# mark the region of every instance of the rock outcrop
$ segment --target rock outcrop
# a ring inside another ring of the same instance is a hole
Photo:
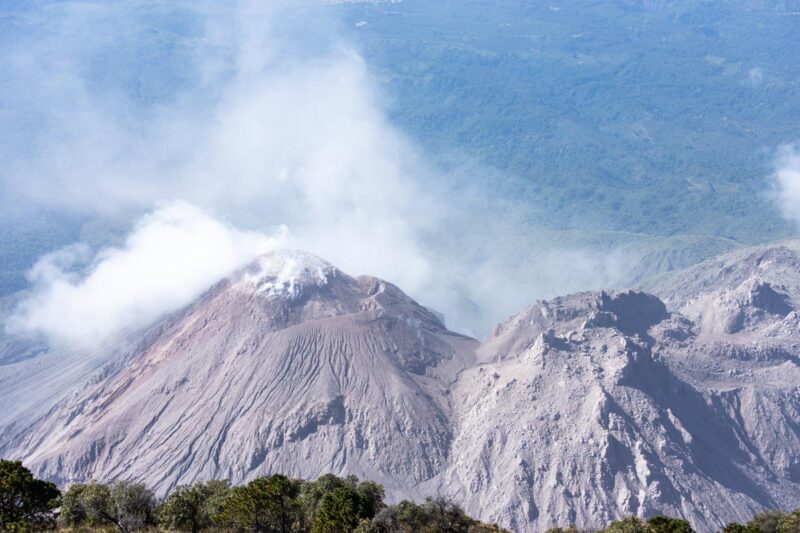
[[[438,486],[485,520],[496,521],[519,531],[541,531],[550,526],[572,524],[593,528],[627,514],[684,516],[702,531],[712,530],[731,520],[746,520],[763,508],[788,508],[800,505],[800,490],[793,465],[800,456],[797,426],[800,404],[797,393],[800,371],[782,341],[767,345],[756,341],[711,339],[694,323],[679,314],[668,314],[662,302],[650,294],[630,291],[618,293],[585,293],[538,303],[499,327],[478,351],[483,363],[465,371],[455,388],[454,403],[458,408],[450,466]]]

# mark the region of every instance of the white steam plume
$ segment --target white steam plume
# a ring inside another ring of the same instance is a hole
[[[772,177],[772,187],[771,194],[774,201],[781,211],[785,218],[794,222],[800,224],[800,152],[795,145],[790,145],[779,147],[775,161],[775,170]]]
[[[122,329],[140,326],[180,306],[270,242],[263,230],[285,225],[292,235],[292,246],[315,252],[350,274],[373,274],[394,282],[422,302],[443,311],[451,327],[478,335],[537,296],[604,283],[616,275],[616,263],[580,252],[518,251],[535,238],[526,226],[523,232],[487,229],[486,222],[510,214],[491,210],[491,191],[482,191],[470,202],[433,191],[442,181],[415,146],[387,120],[381,90],[357,52],[336,38],[323,7],[297,2],[240,2],[235,4],[195,1],[160,3],[125,2],[60,2],[33,6],[18,19],[18,38],[0,42],[0,73],[8,83],[0,84],[0,99],[10,113],[0,108],[0,138],[14,141],[0,144],[0,181],[6,202],[19,201],[103,217],[121,212],[140,220],[123,247],[106,249],[93,259],[86,247],[76,246],[42,259],[32,271],[33,291],[10,322],[13,332],[43,334],[54,344],[100,342]],[[175,250],[198,258],[196,277],[175,282]],[[81,270],[63,262],[87,254],[92,266]],[[443,251],[441,242],[460,242],[471,253],[461,254],[458,245]],[[216,222],[208,212],[229,222]]]
[[[54,342],[87,342],[93,332],[99,341],[125,326],[136,326],[181,305],[243,261],[252,258],[265,239],[216,223],[200,210],[209,209],[247,230],[286,225],[296,238],[295,245],[320,254],[347,272],[380,275],[417,294],[430,279],[430,267],[417,241],[420,231],[434,223],[435,213],[415,184],[430,173],[415,149],[385,118],[374,83],[357,53],[333,39],[316,52],[299,55],[292,48],[318,28],[294,28],[277,37],[275,29],[291,27],[292,10],[283,5],[242,2],[233,9],[221,9],[212,4],[183,4],[181,18],[190,17],[199,28],[193,35],[170,35],[189,51],[181,56],[188,72],[173,96],[156,105],[146,105],[113,86],[98,92],[96,79],[85,74],[101,49],[120,41],[143,47],[152,32],[136,4],[55,4],[41,21],[55,35],[6,52],[3,65],[28,87],[6,97],[39,110],[44,126],[31,131],[31,150],[5,156],[10,162],[2,186],[19,196],[58,208],[94,213],[147,211],[156,202],[185,201],[155,211],[139,223],[122,250],[103,250],[88,274],[77,276],[54,262],[57,257],[73,254],[77,247],[43,258],[31,273],[35,290],[10,321],[13,332],[43,333]],[[174,252],[185,248],[184,258],[201,259],[206,252],[216,263],[197,262],[197,276],[175,286]]]
[[[280,233],[271,238],[252,232],[242,232],[220,222],[196,207],[180,202],[174,202],[159,208],[140,221],[121,247],[104,249],[97,254],[82,275],[75,275],[75,267],[91,256],[85,246],[75,245],[42,257],[29,273],[34,294],[24,301],[8,323],[11,332],[43,334],[55,345],[73,348],[90,348],[97,342],[118,334],[124,330],[144,327],[166,313],[188,304],[212,284],[257,255],[286,245],[286,237]]]

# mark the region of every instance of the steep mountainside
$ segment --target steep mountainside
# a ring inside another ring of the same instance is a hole
[[[685,516],[704,532],[734,519],[745,520],[762,508],[796,507],[800,500],[798,478],[800,402],[797,392],[800,374],[796,359],[785,352],[793,346],[791,339],[776,339],[772,349],[757,341],[708,341],[696,325],[678,314],[670,315],[657,297],[638,292],[579,294],[534,305],[498,328],[479,350],[484,363],[464,372],[456,388],[454,405],[459,406],[450,468],[441,479],[441,488],[466,504],[469,511],[520,530],[539,531],[557,523],[596,526],[626,514],[654,515],[660,513]],[[797,337],[797,321],[784,324]]]
[[[625,514],[683,515],[705,532],[732,520],[745,520],[760,509],[800,507],[800,242],[776,246],[738,251],[659,280],[647,288],[660,296],[634,290],[580,293],[534,304],[497,327],[483,343],[449,332],[435,315],[386,282],[370,277],[351,278],[315,256],[294,252],[265,256],[213,287],[194,304],[153,328],[134,351],[104,368],[45,415],[22,427],[19,423],[3,432],[0,454],[23,460],[38,473],[64,483],[88,479],[128,478],[145,481],[162,492],[181,482],[223,476],[238,482],[270,471],[311,478],[326,472],[352,473],[386,483],[392,498],[442,493],[461,503],[471,515],[521,531],[540,531],[554,524],[594,527]]]
[[[445,467],[451,438],[447,389],[459,370],[472,363],[476,341],[448,332],[435,316],[388,283],[370,277],[351,278],[314,256],[295,253],[267,256],[209,290],[196,304],[165,322],[144,348],[126,361],[108,367],[90,383],[23,432],[23,441],[14,443],[17,456],[22,456],[42,474],[63,484],[86,479],[136,478],[164,491],[179,483],[201,478],[224,477],[239,482],[268,471],[312,478],[329,471],[353,473],[386,483],[390,490],[399,483],[406,487],[430,478]]]

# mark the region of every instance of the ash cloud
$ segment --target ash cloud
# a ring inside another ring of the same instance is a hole
[[[780,147],[777,151],[774,163],[774,171],[771,182],[771,197],[785,218],[800,225],[800,151],[796,145],[788,144]]]
[[[85,345],[146,323],[185,304],[219,278],[260,251],[279,244],[313,251],[352,275],[373,274],[392,281],[423,302],[444,312],[451,327],[477,335],[541,293],[596,285],[620,278],[614,263],[585,252],[552,250],[513,261],[444,259],[434,246],[470,233],[465,246],[487,246],[487,253],[512,251],[523,243],[481,230],[484,206],[464,215],[471,202],[449,191],[424,152],[389,122],[383,108],[384,95],[357,51],[343,41],[324,6],[306,3],[244,2],[231,7],[211,2],[141,3],[62,2],[33,6],[17,13],[19,33],[5,38],[0,69],[13,82],[0,88],[0,99],[8,104],[1,136],[10,140],[0,149],[6,202],[24,202],[101,218],[122,213],[136,222],[121,245],[93,250],[80,243],[42,258],[31,271],[32,291],[6,326],[10,333],[44,335],[53,343]],[[182,280],[182,268],[192,265],[193,275]],[[484,203],[491,202],[491,192],[484,191]]]
[[[7,325],[11,332],[44,334],[55,346],[90,349],[98,340],[105,339],[125,331],[145,327],[165,313],[189,304],[212,284],[258,255],[285,246],[286,238],[279,232],[272,238],[256,232],[243,232],[220,222],[198,208],[182,202],[174,202],[160,207],[140,220],[122,246],[105,248],[94,255],[84,244],[69,246],[40,258],[29,273],[34,293],[22,303]]]

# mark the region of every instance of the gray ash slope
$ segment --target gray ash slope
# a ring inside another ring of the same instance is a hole
[[[745,520],[762,508],[797,507],[800,501],[798,478],[800,402],[797,393],[800,374],[796,361],[785,353],[794,346],[792,338],[776,339],[769,347],[756,339],[706,339],[692,322],[677,314],[669,314],[660,299],[638,292],[579,294],[535,305],[502,326],[481,347],[482,364],[463,372],[454,397],[459,408],[451,465],[439,485],[486,519],[501,521],[518,530],[538,531],[557,523],[597,526],[626,514],[652,515],[662,513],[687,517],[699,530],[711,530],[730,520]]]
[[[699,530],[711,530],[730,520],[744,520],[760,509],[800,507],[800,242],[738,251],[658,280],[647,288],[658,296],[636,291],[586,292],[534,304],[500,325],[482,344],[448,331],[436,316],[387,283],[370,277],[351,278],[315,257],[295,254],[268,256],[218,284],[196,303],[155,327],[140,349],[108,367],[27,427],[5,431],[0,452],[23,460],[38,473],[64,483],[90,479],[137,479],[166,491],[177,483],[225,476],[237,483],[270,471],[311,478],[325,472],[353,473],[385,483],[394,498],[440,493],[452,497],[475,516],[523,531],[540,531],[556,523],[595,527],[621,515],[665,513],[687,517]]]
[[[416,304],[391,284],[369,277],[351,278],[315,257],[294,253],[267,256],[211,289],[199,301],[161,325],[148,343],[125,361],[108,365],[92,380],[30,427],[21,430],[12,455],[24,457],[40,474],[64,484],[87,479],[141,479],[162,492],[181,482],[223,477],[239,483],[261,473],[275,471],[310,479],[329,471],[348,472],[385,482],[389,490],[429,479],[445,466],[451,438],[448,387],[461,369],[473,363],[474,340],[449,332],[431,312]]]

